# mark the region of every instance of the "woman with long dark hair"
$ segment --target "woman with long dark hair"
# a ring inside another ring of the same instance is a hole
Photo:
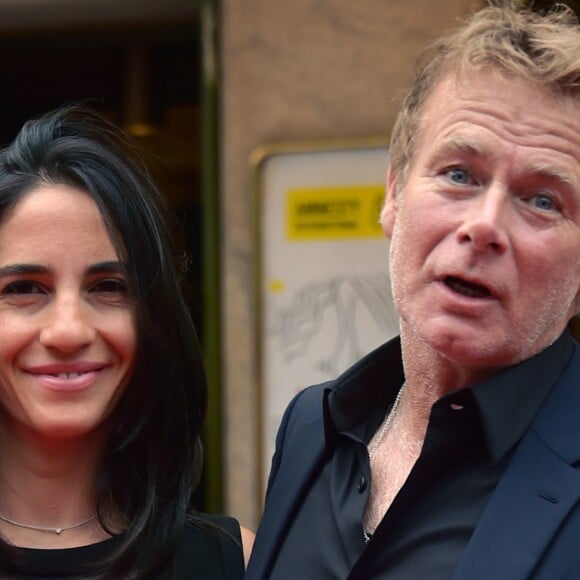
[[[182,266],[171,235],[175,230],[163,198],[122,131],[90,110],[74,106],[63,108],[26,123],[13,143],[0,152],[0,576],[15,578],[242,578],[243,570],[240,526],[232,518],[203,516],[192,511],[191,496],[199,481],[202,465],[201,435],[206,409],[206,386],[195,330],[181,291]]]

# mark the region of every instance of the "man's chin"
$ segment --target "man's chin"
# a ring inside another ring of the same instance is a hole
[[[501,369],[523,360],[524,348],[516,348],[517,342],[506,336],[499,336],[497,332],[487,331],[477,328],[470,328],[467,324],[460,327],[424,327],[420,333],[421,338],[426,345],[440,356],[457,366],[472,369],[484,368],[493,369]]]

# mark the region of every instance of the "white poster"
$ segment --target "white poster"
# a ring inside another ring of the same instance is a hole
[[[380,209],[383,201],[388,154],[385,139],[343,144],[265,147],[255,152],[253,159],[256,177],[257,246],[259,261],[257,281],[258,295],[259,353],[262,451],[262,482],[265,486],[278,426],[288,402],[304,387],[334,378],[365,354],[398,333],[398,319],[393,307],[388,272],[388,243],[378,223]]]

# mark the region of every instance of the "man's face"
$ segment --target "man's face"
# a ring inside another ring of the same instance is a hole
[[[559,336],[578,306],[580,290],[580,103],[556,97],[517,80],[507,80],[492,72],[478,71],[462,78],[448,77],[438,84],[426,103],[422,129],[406,181],[395,196],[396,177],[389,173],[387,198],[381,218],[384,231],[391,240],[391,273],[394,297],[404,334],[414,336],[460,367],[480,370],[505,367],[536,354]]]

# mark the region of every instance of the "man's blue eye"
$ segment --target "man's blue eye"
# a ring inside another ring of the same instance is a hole
[[[538,194],[532,198],[534,206],[542,210],[548,211],[553,210],[555,206],[554,202],[550,196],[543,194]]]
[[[454,168],[447,171],[447,176],[448,174],[449,179],[455,183],[462,184],[469,184],[471,181],[471,176],[466,170],[458,168]]]

